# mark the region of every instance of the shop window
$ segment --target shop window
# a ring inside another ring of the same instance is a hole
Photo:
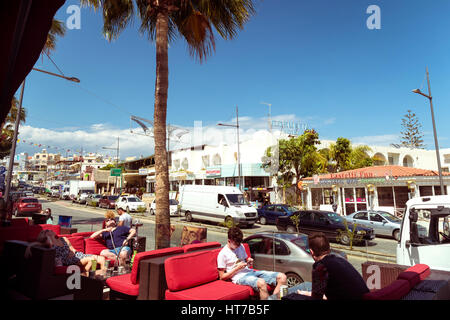
[[[345,188],[344,191],[344,196],[345,202],[349,202],[353,203],[354,201],[354,197],[353,188]]]
[[[323,195],[324,199],[323,204],[329,205],[333,204],[333,196],[332,189],[330,188],[326,188],[328,189],[323,189]]]
[[[435,195],[442,195],[441,193],[441,189],[440,186],[434,186],[434,189]],[[444,187],[444,194],[447,195],[447,192],[445,184]]]
[[[377,187],[378,200],[379,206],[395,207],[394,206],[394,200],[392,187]]]
[[[318,188],[312,188],[311,191],[312,204],[313,208],[316,207],[320,207],[321,204],[323,204],[322,193],[322,189]]]
[[[356,202],[359,203],[366,202],[365,188],[355,188],[356,198]]]
[[[367,210],[367,206],[366,203],[357,203],[357,209],[355,210],[359,211],[363,210]]]
[[[403,187],[394,187],[395,198],[395,202],[396,208],[403,208],[405,207],[406,203],[409,199],[409,190],[407,186]]]
[[[346,211],[346,215],[347,215],[351,214],[355,212],[355,205],[352,203],[346,203],[345,205]]]
[[[433,194],[432,186],[419,186],[420,197],[421,196],[432,196]]]

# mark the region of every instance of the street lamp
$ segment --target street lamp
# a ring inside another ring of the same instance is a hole
[[[236,125],[228,124],[223,124],[221,123],[217,124],[218,126],[235,127],[237,130],[237,157],[238,167],[239,185],[239,189],[242,190],[242,179],[241,174],[240,155],[240,149],[239,130],[238,110],[238,106],[236,104]]]
[[[268,120],[269,124],[269,129],[270,133],[272,133],[272,129],[271,114],[271,108],[272,104],[264,102],[261,102],[261,104],[267,105],[269,108]]]
[[[433,107],[431,92],[430,85],[429,75],[428,71],[428,67],[427,66],[426,71],[428,87],[428,95],[423,93],[422,93],[420,89],[415,89],[411,91],[418,94],[419,94],[429,99],[431,112],[433,129],[435,145],[437,161],[438,166],[439,178],[440,185],[441,191],[441,195],[444,195],[444,188],[442,172],[438,143],[437,136],[435,121]]]
[[[23,97],[26,77],[22,83],[20,96],[19,105],[15,121],[15,126],[11,150],[10,152],[7,177],[7,183],[5,193],[5,197],[6,201],[8,201],[11,185],[12,173],[13,167],[17,141],[18,131],[20,120],[20,116],[22,108]],[[43,70],[35,68],[33,70],[45,73],[51,75],[63,78],[69,81],[80,83],[79,79],[75,77],[67,77]]]
[[[117,147],[115,148],[106,147],[102,147],[102,149],[111,150],[116,150],[117,153],[116,158],[116,168],[118,168],[119,160],[119,143],[120,137],[117,137]],[[116,185],[118,184],[117,181],[117,177],[116,180]],[[121,186],[122,188],[122,183]]]

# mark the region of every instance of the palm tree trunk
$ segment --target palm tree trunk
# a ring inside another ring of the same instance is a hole
[[[156,74],[155,95],[154,118],[155,165],[156,179],[156,213],[155,236],[156,249],[165,248],[170,247],[170,224],[169,201],[169,178],[166,145],[166,123],[168,90],[168,14],[160,11],[157,16],[156,33]]]

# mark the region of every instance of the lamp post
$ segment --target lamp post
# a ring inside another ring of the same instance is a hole
[[[236,125],[228,124],[224,124],[220,123],[216,125],[220,126],[235,127],[237,130],[237,157],[238,167],[239,185],[239,189],[242,190],[242,180],[241,173],[240,154],[240,148],[239,129],[238,109],[238,107],[236,104]]]
[[[19,105],[15,121],[15,126],[13,138],[12,145],[9,158],[8,170],[7,175],[7,181],[5,193],[5,197],[6,201],[8,201],[11,185],[12,174],[16,147],[18,132],[20,121],[20,115],[22,110],[22,106],[24,91],[26,77],[22,83],[20,96]],[[57,76],[73,82],[80,83],[79,79],[75,77],[67,77],[56,74],[46,71],[39,69],[33,68],[33,70],[49,74],[50,75]]]
[[[119,143],[120,137],[117,137],[117,147],[115,148],[106,147],[102,147],[102,149],[112,150],[116,150],[117,155],[116,156],[116,168],[118,168],[119,158]],[[116,180],[116,185],[118,184],[117,181],[117,177]],[[120,189],[122,188],[122,184],[121,183],[121,187]]]
[[[427,66],[426,71],[428,87],[428,95],[422,93],[420,89],[416,89],[411,91],[418,94],[419,94],[429,99],[431,112],[433,129],[435,145],[437,161],[438,166],[439,178],[440,185],[441,191],[441,195],[444,195],[444,188],[442,172],[438,143],[437,136],[435,121],[434,114],[430,84],[428,69],[428,67]]]
[[[272,133],[272,129],[271,114],[271,106],[272,104],[264,102],[261,102],[261,104],[267,105],[269,108],[268,120],[269,124],[269,132]]]

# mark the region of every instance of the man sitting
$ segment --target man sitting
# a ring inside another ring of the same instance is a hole
[[[253,259],[247,256],[244,246],[242,245],[243,235],[241,230],[237,227],[231,227],[228,232],[228,240],[227,245],[222,248],[218,255],[217,261],[220,280],[230,280],[236,284],[251,286],[255,291],[259,292],[261,301],[267,299],[269,295],[267,288],[267,284],[275,286],[273,294],[279,293],[281,285],[286,285],[286,275],[278,272],[262,271],[256,271],[248,267],[253,265]]]
[[[360,300],[369,290],[364,280],[357,270],[344,258],[331,252],[329,242],[324,233],[315,233],[308,237],[309,246],[312,257],[315,261],[312,272],[312,283],[305,282],[299,285],[300,289],[297,293],[307,296],[311,296],[312,299],[323,299],[325,294],[326,299],[331,300]]]
[[[101,251],[100,255],[108,259],[117,259],[117,255],[119,258],[119,264],[124,265],[126,260],[130,257],[131,253],[131,248],[127,245],[131,239],[135,236],[136,230],[125,226],[117,226],[115,219],[108,219],[106,222],[106,228],[93,233],[90,238],[102,238],[106,243],[107,249]]]

